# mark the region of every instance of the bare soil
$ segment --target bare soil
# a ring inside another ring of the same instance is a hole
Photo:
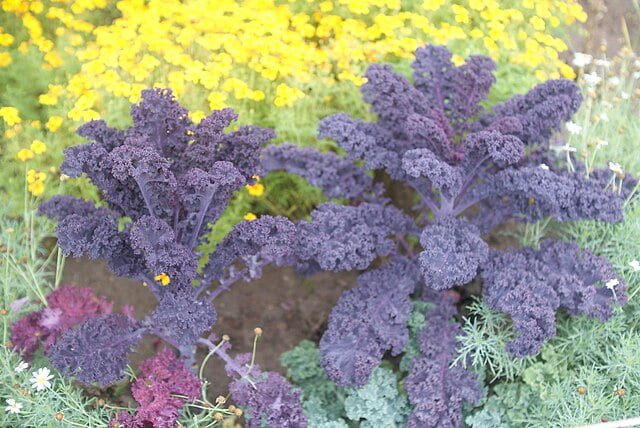
[[[588,15],[588,19],[585,25],[586,31],[577,33],[572,46],[572,50],[594,54],[599,53],[604,49],[608,55],[613,55],[629,43],[636,52],[640,46],[640,10],[636,10],[634,6],[634,0],[581,0],[580,2]]]
[[[232,352],[240,353],[251,352],[255,327],[263,328],[263,336],[259,342],[256,361],[263,369],[283,372],[279,362],[280,354],[291,349],[303,339],[317,340],[325,328],[328,314],[343,291],[355,285],[355,274],[338,274],[322,273],[306,278],[297,275],[291,268],[265,268],[262,278],[250,283],[238,283],[215,300],[218,319],[211,331],[220,337],[224,334],[231,336]],[[141,318],[154,309],[156,301],[152,293],[139,282],[116,277],[108,270],[105,263],[81,259],[69,259],[65,266],[63,283],[94,288],[97,293],[105,296],[115,303],[114,311],[120,311],[124,303],[134,306],[136,317]],[[207,366],[206,376],[214,385],[210,391],[215,395],[226,392],[227,380],[222,364],[212,358]],[[147,338],[137,353],[131,355],[134,364],[151,355],[154,349],[161,345],[160,341]],[[205,356],[204,350],[199,350],[199,360]]]

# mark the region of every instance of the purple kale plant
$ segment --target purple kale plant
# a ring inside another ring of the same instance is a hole
[[[510,314],[520,337],[507,348],[518,357],[537,353],[543,341],[554,335],[556,310],[564,308],[571,314],[587,314],[603,321],[611,316],[614,305],[625,302],[625,288],[607,261],[568,243],[544,243],[539,249],[491,250],[485,235],[506,222],[534,223],[549,218],[560,222],[586,219],[613,222],[621,221],[625,195],[606,185],[611,175],[597,169],[585,175],[583,166],[576,158],[558,159],[551,154],[552,138],[578,109],[582,99],[577,85],[567,80],[551,80],[488,110],[484,106],[494,81],[492,59],[471,55],[463,65],[455,66],[446,47],[428,46],[416,50],[412,83],[386,65],[370,65],[361,93],[377,118],[373,123],[357,120],[342,112],[325,118],[319,124],[319,138],[331,138],[346,155],[342,156],[286,145],[268,148],[263,154],[265,170],[281,169],[299,174],[334,198],[341,196],[349,202],[343,206],[332,202],[319,206],[308,220],[297,221],[298,237],[295,262],[301,272],[359,270],[358,285],[342,295],[329,318],[328,327],[320,342],[321,363],[329,378],[340,386],[363,386],[388,351],[393,356],[401,352],[409,340],[407,322],[413,298],[429,296],[439,302],[441,315],[419,337],[421,356],[414,361],[405,385],[413,408],[410,426],[459,426],[462,401],[476,402],[481,397],[473,375],[460,367],[450,367],[456,352],[455,306],[445,299],[451,288],[465,286],[482,274],[485,298],[492,309]],[[397,183],[413,191],[418,202],[412,211],[393,208],[380,181]],[[620,285],[612,291],[611,280]]]
[[[53,301],[42,313],[31,314],[20,321],[14,330],[17,345],[29,353],[33,350],[32,336],[36,333],[55,335],[57,339],[49,348],[47,354],[53,365],[66,375],[76,377],[81,383],[107,385],[122,378],[130,354],[145,333],[155,335],[174,347],[178,355],[168,348],[141,365],[142,375],[132,386],[132,392],[140,406],[135,414],[121,413],[115,422],[132,427],[173,427],[184,401],[174,395],[179,394],[193,400],[200,389],[200,380],[192,374],[197,344],[208,346],[208,339],[200,339],[218,319],[212,301],[234,283],[259,277],[265,265],[294,264],[293,253],[297,249],[296,226],[286,218],[266,216],[250,221],[241,221],[215,249],[202,269],[197,269],[201,255],[198,249],[212,224],[216,222],[234,193],[262,173],[261,157],[262,145],[275,136],[272,130],[243,125],[232,131],[225,131],[238,116],[230,109],[215,111],[196,125],[190,120],[187,112],[166,89],[143,90],[141,101],[131,108],[132,125],[125,130],[112,129],[102,121],[89,122],[77,131],[90,142],[66,149],[61,171],[71,177],[86,176],[101,192],[102,200],[98,205],[68,196],[56,196],[40,205],[40,213],[58,221],[57,230],[58,243],[65,255],[106,260],[114,274],[139,281],[150,289],[158,302],[154,310],[140,321],[126,315],[110,314],[107,306],[100,301],[91,306],[90,302],[80,303],[77,310],[87,312],[82,320]],[[271,407],[285,399],[289,413],[300,394],[285,391],[291,387],[275,374],[266,373],[249,381],[238,401],[241,405]],[[304,426],[301,415],[282,413],[278,420],[279,426]],[[288,417],[301,423],[280,425]],[[354,175],[353,182],[366,182],[366,177]],[[216,355],[228,359],[223,349],[216,349]]]
[[[52,347],[65,331],[88,319],[110,314],[113,306],[103,297],[95,295],[92,289],[88,288],[75,287],[70,285],[63,285],[50,293],[46,298],[47,307],[27,314],[11,325],[11,342],[16,350],[22,353],[25,359],[29,360],[41,344],[45,353],[49,353]]]
[[[457,297],[455,292],[427,293],[423,298],[437,305],[428,314],[427,325],[418,333],[418,343],[420,354],[411,361],[408,374],[404,385],[413,410],[407,422],[407,427],[460,427],[463,402],[478,403],[483,395],[483,390],[476,376],[471,372],[459,366],[449,367],[457,354],[457,337],[461,335],[461,326],[451,318],[457,313],[456,303]]]

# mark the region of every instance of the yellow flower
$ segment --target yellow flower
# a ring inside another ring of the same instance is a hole
[[[31,184],[36,182],[37,181],[44,181],[46,178],[46,173],[40,172],[35,171],[37,170],[31,169],[27,172],[27,183]]]
[[[38,100],[40,104],[47,105],[56,105],[58,101],[58,98],[54,95],[49,93],[45,93],[40,95]]]
[[[35,181],[34,183],[28,184],[27,188],[29,192],[33,194],[34,196],[38,196],[43,193],[45,187],[43,182],[41,181]]]
[[[544,31],[545,29],[545,21],[541,18],[538,16],[534,16],[529,19],[529,21],[536,31]]]
[[[64,64],[64,62],[58,53],[54,51],[50,51],[52,52],[48,52],[44,55],[44,59],[46,63],[46,64],[52,68],[56,68],[59,67]]]
[[[257,216],[255,214],[251,213],[248,213],[243,216],[244,220],[248,221],[252,221],[257,219]]]
[[[22,149],[16,154],[17,159],[23,162],[27,162],[26,161],[34,158],[34,153],[29,149]]]
[[[291,107],[298,100],[305,96],[304,92],[298,89],[290,87],[283,83],[282,83],[277,86],[276,91],[276,97],[274,100],[274,104],[279,107],[284,107],[282,106]]]
[[[331,1],[324,1],[319,5],[320,7],[320,11],[323,12],[329,12],[333,10],[333,5]]]
[[[26,182],[27,180],[27,190],[35,196],[39,196],[43,192],[45,187],[44,182],[47,176],[44,172],[37,172],[36,170],[30,169],[27,173]]]
[[[41,154],[45,152],[47,148],[46,145],[42,141],[38,140],[34,140],[31,144],[30,149],[31,147],[31,151],[37,155]]]
[[[439,9],[445,2],[445,0],[425,0],[422,4],[422,8],[429,11],[434,11]]]
[[[45,126],[50,132],[56,132],[61,126],[64,120],[61,116],[53,115],[48,120]]]
[[[0,52],[0,67],[4,67],[9,65],[12,63],[12,59],[11,55],[7,52]]]
[[[251,196],[262,196],[264,192],[264,185],[260,183],[256,183],[252,185],[246,185],[245,187],[247,188],[248,192]]]
[[[21,123],[21,119],[19,115],[19,110],[14,107],[2,107],[0,110],[0,117],[4,120],[7,125],[12,126],[16,124]]]
[[[189,115],[192,121],[197,124],[198,123],[202,121],[206,116],[206,115],[203,111],[199,110],[191,112],[190,111]]]
[[[0,29],[0,46],[9,46],[14,42],[14,38],[11,34],[3,33],[2,33]]]
[[[209,108],[212,110],[219,110],[227,106],[225,102],[227,98],[227,94],[220,92],[213,92],[208,95]]]
[[[170,278],[167,274],[163,272],[153,277],[155,278],[152,278],[156,281],[161,282],[159,283],[163,286],[167,286],[170,282]]]

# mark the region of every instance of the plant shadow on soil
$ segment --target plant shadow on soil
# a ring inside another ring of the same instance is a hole
[[[254,338],[254,327],[263,328],[263,334],[258,343],[256,362],[265,370],[274,370],[285,374],[279,363],[280,354],[293,348],[303,339],[318,340],[326,327],[328,315],[342,293],[355,285],[356,273],[320,273],[307,278],[297,275],[292,268],[266,267],[261,278],[249,283],[237,283],[228,291],[220,295],[214,302],[218,318],[211,331],[220,337],[224,334],[230,335],[232,345],[231,354],[251,352]],[[156,300],[151,292],[139,282],[114,276],[108,269],[105,262],[85,259],[66,259],[62,283],[93,288],[98,295],[103,295],[114,303],[114,312],[120,312],[124,304],[132,305],[136,316],[139,320],[155,308]],[[226,394],[229,380],[225,373],[223,363],[218,358],[210,358],[204,374],[210,383],[209,392],[212,397]],[[139,361],[152,355],[155,350],[163,346],[162,342],[154,337],[147,336],[137,351],[130,355],[134,367],[138,366]],[[198,363],[206,356],[206,349],[198,349]]]

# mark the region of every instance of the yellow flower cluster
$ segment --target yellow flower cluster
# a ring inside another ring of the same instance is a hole
[[[0,0],[0,65],[10,73],[24,73],[25,65],[41,64],[32,71],[41,75],[34,86],[25,75],[24,87],[3,95],[4,106],[0,106],[0,130],[10,142],[5,159],[16,158],[42,170],[60,161],[62,149],[76,142],[66,133],[84,122],[104,116],[111,123],[123,125],[128,108],[125,103],[138,101],[141,90],[153,86],[170,87],[189,110],[191,118],[198,123],[210,110],[231,106],[239,111],[242,122],[275,127],[282,139],[291,137],[296,142],[314,143],[317,118],[334,111],[351,97],[358,97],[356,87],[364,83],[363,73],[368,63],[386,61],[407,64],[416,48],[427,43],[446,44],[454,54],[453,61],[460,65],[469,54],[488,54],[498,62],[499,83],[493,91],[496,99],[524,89],[535,81],[562,76],[574,78],[573,70],[559,59],[559,53],[568,48],[561,38],[569,24],[587,19],[577,0],[59,0]],[[24,148],[23,141],[46,141],[51,150],[37,159],[39,144]],[[262,196],[265,187],[257,180],[246,188],[250,196]],[[20,93],[32,94],[37,87],[36,96],[12,100]]]
[[[0,107],[0,116],[8,126],[13,126],[17,124],[20,124],[22,120],[21,120],[18,109],[14,107]]]
[[[17,153],[16,157],[19,161],[25,162],[32,159],[37,155],[44,153],[47,149],[46,144],[39,140],[34,140],[31,144],[29,149],[22,149]]]
[[[364,82],[361,76],[366,64],[391,58],[410,58],[415,48],[427,42],[447,44],[457,53],[456,62],[469,53],[487,53],[499,62],[520,65],[540,80],[551,77],[574,77],[572,69],[561,61],[558,54],[568,48],[558,36],[562,26],[587,19],[577,0],[456,0],[428,0],[407,4],[398,0],[329,0],[285,3],[277,0],[167,0],[161,1],[121,0],[116,4],[121,16],[111,22],[92,29],[90,24],[83,26],[55,7],[48,8],[47,16],[58,20],[77,31],[91,31],[95,39],[79,46],[76,57],[82,62],[81,71],[70,78],[64,88],[53,84],[39,99],[42,104],[55,105],[63,92],[74,103],[66,115],[75,122],[98,118],[105,103],[114,98],[127,97],[132,102],[137,101],[141,89],[154,85],[172,88],[179,97],[207,99],[209,109],[216,109],[235,102],[263,102],[283,108],[290,107],[307,95],[309,82],[350,81],[358,85]],[[24,24],[33,38],[39,33],[27,17],[30,13],[23,4],[20,9]],[[91,3],[93,8],[106,6],[106,1],[77,2],[72,5]],[[44,41],[37,38],[33,43],[40,48]],[[80,11],[90,7],[74,6]]]
[[[47,176],[44,172],[39,172],[31,168],[27,173],[27,190],[35,196],[39,196],[43,192],[45,187],[44,182]]]
[[[19,19],[27,36],[18,46],[19,53],[25,53],[29,51],[29,47],[33,46],[43,54],[43,65],[44,70],[61,67],[65,62],[62,56],[74,53],[68,49],[64,52],[58,50],[54,39],[68,38],[73,46],[77,46],[85,42],[83,35],[91,34],[95,26],[81,17],[85,12],[105,8],[108,4],[107,0],[57,0],[49,2],[42,1],[6,0],[0,0],[0,6],[2,11]],[[8,48],[16,42],[16,37],[11,34],[4,33],[0,26],[0,48]],[[12,63],[12,57],[9,51],[0,50],[0,68]],[[55,28],[54,33],[49,35],[45,34],[45,27]]]

